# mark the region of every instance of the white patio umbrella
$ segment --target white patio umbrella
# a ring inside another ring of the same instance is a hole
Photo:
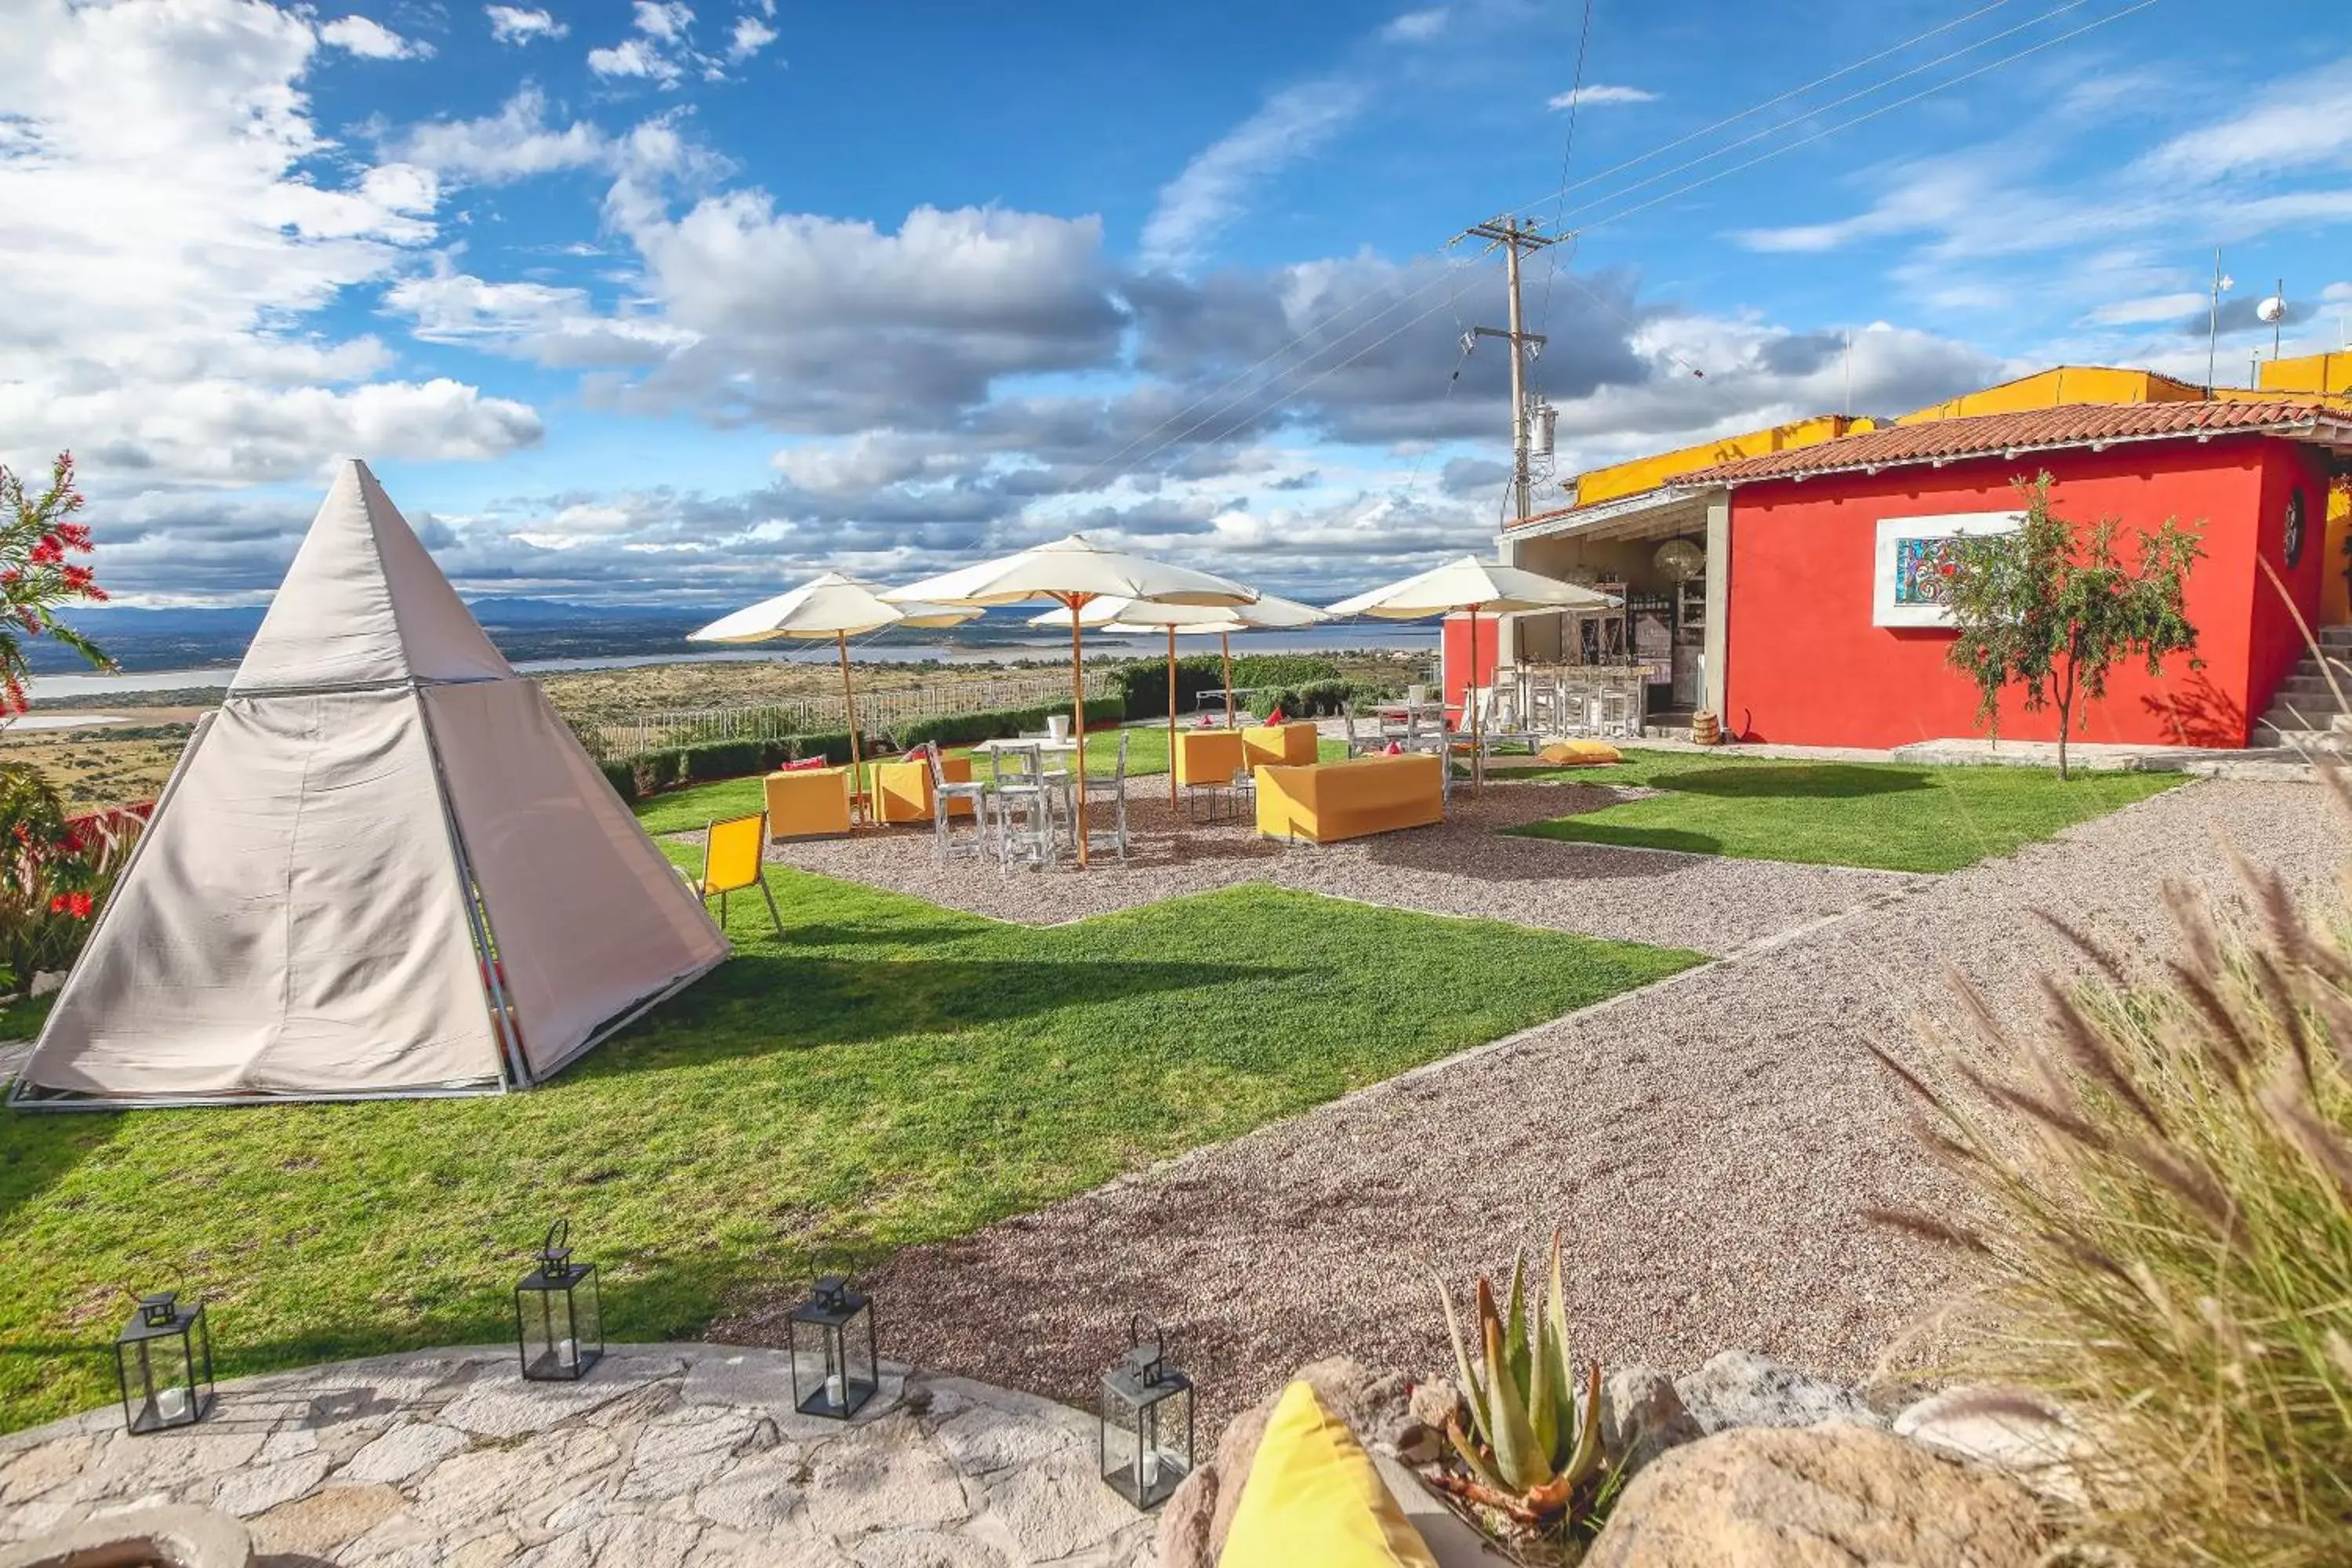
[[[1297,601],[1263,595],[1252,604],[1228,608],[1185,605],[1155,605],[1141,601],[1104,599],[1093,602],[1076,616],[1089,629],[1124,635],[1147,635],[1163,631],[1168,637],[1168,771],[1171,807],[1178,803],[1175,761],[1178,693],[1175,640],[1178,634],[1219,634],[1222,643],[1227,728],[1232,728],[1235,720],[1229,637],[1234,632],[1290,628],[1315,624],[1326,618],[1323,611]],[[1074,614],[1067,609],[1056,609],[1031,618],[1031,626],[1067,626]]]
[[[1076,808],[1079,862],[1084,866],[1089,858],[1086,815],[1083,683],[1084,611],[1097,600],[1120,599],[1155,604],[1232,607],[1255,603],[1258,593],[1236,582],[1097,544],[1075,533],[1058,541],[888,591],[882,597],[893,603],[983,606],[1050,599],[1068,614],[1072,643],[1073,720],[1077,741]]]
[[[1597,590],[1507,565],[1465,557],[1326,607],[1333,619],[1360,615],[1391,619],[1412,619],[1463,612],[1470,614],[1469,678],[1465,685],[1465,705],[1471,709],[1474,785],[1484,776],[1478,744],[1482,722],[1475,704],[1467,700],[1475,686],[1478,616],[1550,610],[1584,610],[1612,607],[1620,601]]]
[[[828,573],[786,593],[740,610],[689,634],[689,640],[733,644],[754,644],[775,640],[820,640],[829,637],[836,642],[844,687],[845,721],[849,732],[853,784],[862,784],[859,740],[853,683],[846,646],[847,637],[895,626],[941,627],[966,622],[983,613],[976,608],[932,604],[886,602],[873,586],[838,573]]]

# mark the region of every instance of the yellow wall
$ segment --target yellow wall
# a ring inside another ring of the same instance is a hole
[[[2259,389],[2265,393],[2312,395],[2352,395],[2352,351],[2263,362],[2259,371]]]
[[[2352,623],[2352,583],[2347,583],[2347,573],[2352,567],[2345,552],[2347,536],[2352,536],[2352,480],[2339,479],[2329,490],[2324,534],[2325,552],[2322,567],[2321,624],[2334,626]]]
[[[1570,481],[1575,506],[1587,506],[1655,489],[1678,476],[1740,458],[1812,446],[1848,434],[1862,434],[1877,427],[1874,420],[1840,416],[1823,416],[1727,437],[1589,471]]]
[[[2149,371],[2099,367],[2063,366],[1972,393],[1901,416],[1893,422],[1901,426],[1946,419],[2019,412],[2071,405],[2119,405],[2202,400],[2205,389]]]

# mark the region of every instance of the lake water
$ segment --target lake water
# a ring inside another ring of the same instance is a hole
[[[1438,644],[1437,622],[1353,624],[1234,635],[1234,653],[1330,653],[1362,650],[1401,651],[1434,654]],[[35,700],[76,701],[127,693],[225,688],[236,670],[231,665],[174,670],[115,673],[39,674],[27,682]],[[908,663],[930,660],[959,666],[1001,664],[1022,660],[1058,660],[1066,656],[1067,640],[1049,636],[1034,641],[972,646],[881,643],[851,647],[854,663]],[[518,661],[514,668],[525,674],[623,668],[686,663],[782,661],[832,665],[837,656],[829,643],[782,649],[566,658]],[[1097,634],[1086,638],[1088,651],[1123,658],[1164,654],[1164,637],[1110,637]],[[1179,634],[1180,655],[1216,650],[1214,637]]]

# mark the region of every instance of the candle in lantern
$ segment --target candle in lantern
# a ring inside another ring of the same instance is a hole
[[[566,1369],[576,1369],[578,1365],[578,1351],[576,1340],[567,1338],[560,1341],[556,1348],[559,1363]]]
[[[1142,1484],[1147,1489],[1156,1486],[1160,1480],[1160,1457],[1156,1448],[1145,1448],[1141,1453],[1142,1469]]]
[[[159,1391],[155,1401],[158,1416],[163,1422],[176,1422],[184,1419],[188,1409],[187,1395],[184,1389],[173,1386],[167,1386]]]

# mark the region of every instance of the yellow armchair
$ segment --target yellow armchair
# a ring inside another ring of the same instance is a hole
[[[883,762],[870,764],[869,773],[875,820],[882,824],[917,824],[928,826],[934,822],[934,784],[928,760]],[[971,763],[969,755],[943,756],[940,762],[943,777],[950,783],[971,783]],[[974,802],[959,796],[949,801],[950,815],[969,817],[974,813]]]
[[[1179,731],[1175,761],[1176,784],[1185,786],[1228,784],[1247,763],[1243,731],[1232,730]]]
[[[1246,763],[1253,767],[1263,765],[1306,765],[1317,762],[1318,752],[1318,731],[1313,721],[1293,721],[1276,726],[1251,726],[1241,731]]]
[[[1261,766],[1255,772],[1258,835],[1320,844],[1443,822],[1445,761],[1429,753],[1366,756],[1344,762],[1300,766]]]
[[[770,837],[778,840],[847,836],[851,830],[850,770],[843,765],[820,769],[774,772],[765,776],[764,784]]]

